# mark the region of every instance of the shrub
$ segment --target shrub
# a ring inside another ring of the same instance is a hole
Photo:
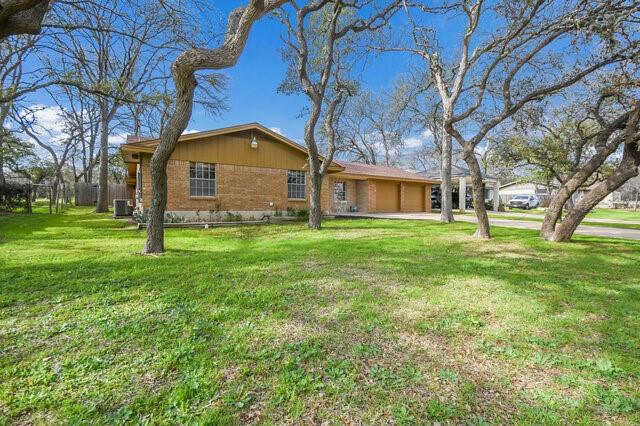
[[[31,187],[29,184],[21,184],[8,182],[3,185],[0,185],[0,211],[5,211],[10,212],[22,207],[26,210],[29,210],[30,205]]]
[[[133,212],[132,217],[133,215],[133,220],[138,223],[147,223],[148,221],[148,211],[146,210],[142,210],[138,208],[136,208]]]
[[[168,223],[183,223],[185,222],[185,218],[174,213],[167,213],[166,215],[165,222]]]
[[[494,203],[493,200],[485,200],[485,208],[488,210],[493,210]],[[505,210],[504,204],[500,201],[498,207],[498,211],[500,211],[504,212]]]
[[[296,217],[302,220],[308,220],[309,216],[309,214],[308,210],[302,209],[298,211],[297,210]]]
[[[240,214],[235,214],[229,211],[227,211],[227,214],[226,221],[231,222],[238,222],[242,221],[242,215]]]

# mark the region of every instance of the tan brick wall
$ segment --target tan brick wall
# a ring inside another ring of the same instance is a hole
[[[358,211],[364,213],[368,213],[369,209],[369,181],[364,180],[362,181],[356,181],[356,187],[357,197],[356,202],[358,207]]]
[[[189,161],[171,160],[167,164],[168,184],[168,196],[167,211],[271,211],[277,208],[284,212],[287,208],[293,208],[297,210],[309,208],[308,199],[309,190],[307,187],[307,199],[303,201],[297,200],[288,200],[287,195],[287,170],[281,169],[265,168],[220,164],[216,164],[216,196],[204,198],[200,197],[191,197],[189,193]],[[143,199],[142,204],[143,208],[148,208],[151,200],[151,188],[149,166],[150,157],[146,156],[142,160]],[[322,190],[322,200],[323,210],[327,210],[330,206],[330,193],[328,179],[324,179]]]
[[[345,179],[328,177],[328,186],[325,193],[329,195],[329,202],[328,204],[330,211],[334,213],[349,212],[351,207],[357,205],[357,200],[356,193],[357,195],[356,181],[351,179]],[[339,201],[335,200],[334,191],[335,182],[345,182],[346,192],[346,201]]]
[[[287,199],[287,170],[283,169],[254,167],[224,164],[216,164],[216,196],[209,198],[189,197],[189,161],[170,160],[167,167],[168,179],[168,200],[167,211],[249,211],[253,212],[278,210],[285,211],[289,207],[297,210],[309,208],[308,199],[309,190],[307,187],[307,199],[303,201],[291,200]],[[356,180],[335,178],[328,174],[323,181],[321,201],[324,212],[346,212],[352,206],[357,205],[360,212],[376,212],[376,180]],[[142,208],[148,208],[151,200],[151,188],[149,166],[150,156],[143,156],[142,161]],[[342,203],[336,203],[333,195],[334,181],[346,181],[347,201]],[[425,204],[427,211],[431,211],[431,185],[425,185]]]

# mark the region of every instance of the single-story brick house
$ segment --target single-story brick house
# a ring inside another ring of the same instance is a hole
[[[182,135],[168,163],[168,199],[167,212],[181,215],[185,217],[203,212],[227,212],[255,217],[280,211],[309,209],[309,184],[306,148],[257,123],[252,123],[208,131]],[[351,211],[370,212],[431,212],[431,186],[440,182],[397,168],[333,161],[322,186],[322,206],[327,214]],[[149,163],[159,139],[130,138],[120,149],[128,170],[127,182],[137,207],[144,210],[150,205],[151,189]]]

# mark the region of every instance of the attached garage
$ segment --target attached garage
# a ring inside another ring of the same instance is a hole
[[[400,183],[396,181],[376,181],[376,211],[381,212],[400,212]]]
[[[411,172],[397,168],[375,165],[338,161],[344,170],[330,175],[334,178],[330,181],[355,181],[355,185],[349,186],[352,195],[347,193],[348,205],[343,211],[347,211],[367,213],[426,212],[431,212],[431,186],[440,182],[436,180],[426,178]],[[332,208],[336,206],[335,199]]]
[[[409,182],[405,182],[407,183],[403,183],[404,187],[404,195],[403,204],[401,210],[404,212],[425,212],[425,184]]]

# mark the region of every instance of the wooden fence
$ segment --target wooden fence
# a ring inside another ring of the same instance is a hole
[[[79,182],[75,184],[75,203],[79,206],[89,206],[97,204],[98,192],[98,185],[89,183]],[[126,184],[119,184],[111,183],[108,187],[108,205],[111,206],[114,199],[126,199],[130,198],[128,192]]]

